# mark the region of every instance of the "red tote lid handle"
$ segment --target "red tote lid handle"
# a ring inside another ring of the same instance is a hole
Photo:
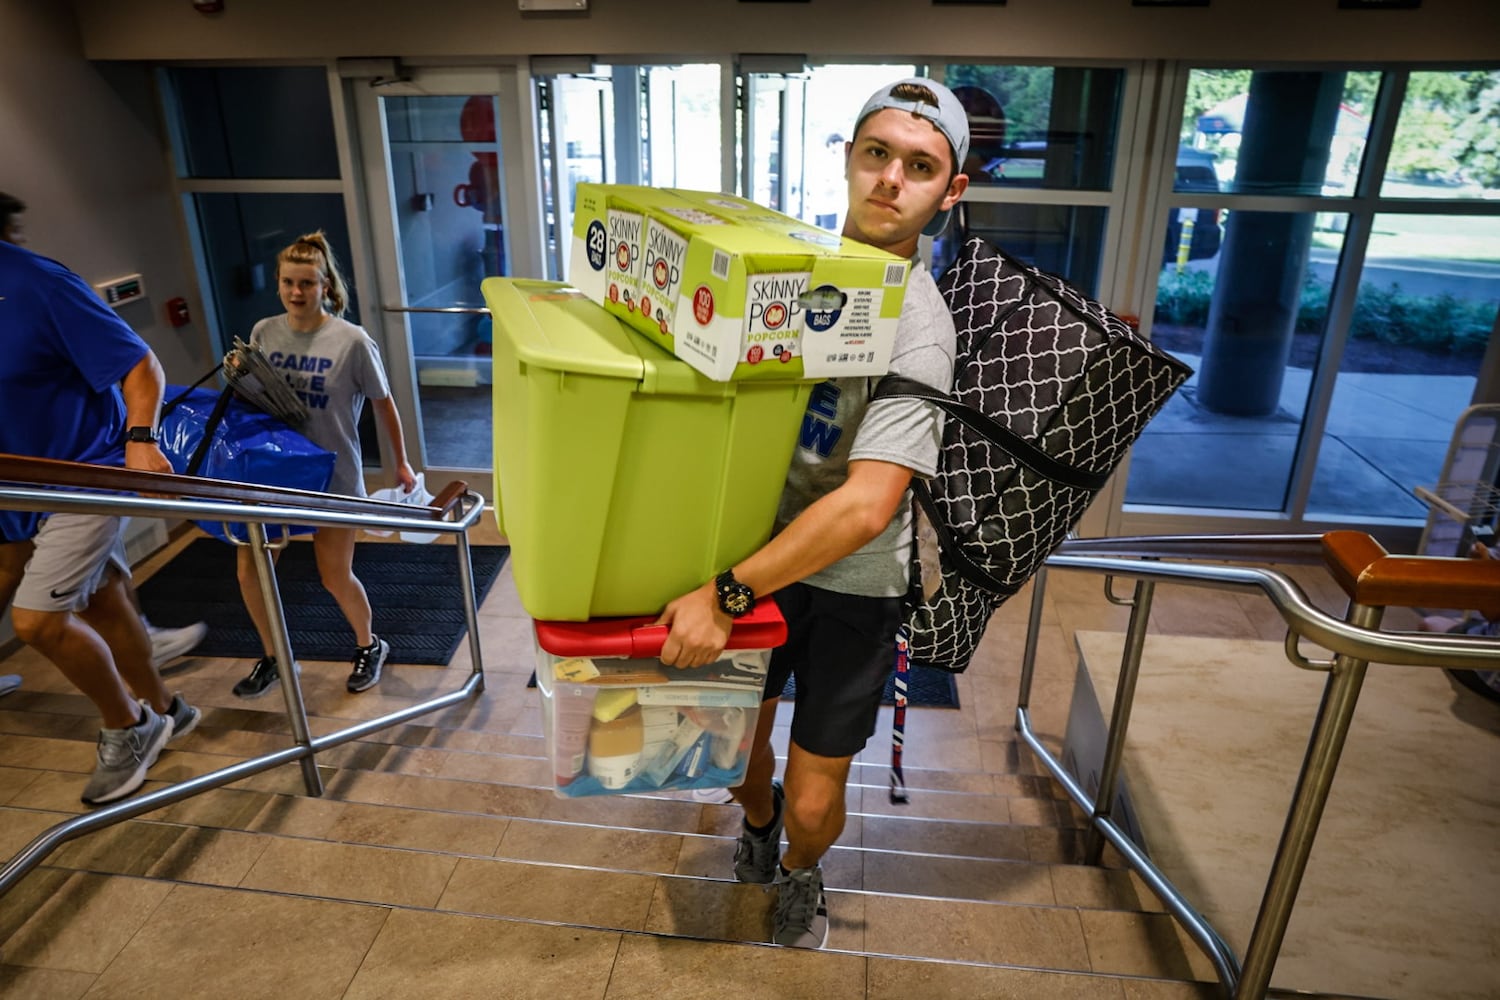
[[[651,658],[659,656],[669,633],[667,626],[654,624],[654,617],[592,619],[585,622],[533,621],[538,644],[547,652],[560,656]],[[767,597],[758,600],[753,611],[736,621],[726,645],[727,649],[772,649],[785,643],[787,628],[774,599]]]

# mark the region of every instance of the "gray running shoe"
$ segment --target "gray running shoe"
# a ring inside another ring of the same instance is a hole
[[[201,719],[201,711],[188,703],[179,695],[174,695],[166,713],[173,723],[173,730],[170,739],[174,741],[180,737],[185,736],[195,728]]]
[[[156,627],[142,617],[151,645],[153,666],[159,669],[170,661],[186,654],[199,645],[208,633],[208,624],[201,622],[179,628]]]
[[[124,798],[139,788],[144,782],[147,770],[155,763],[164,745],[171,736],[173,723],[169,716],[156,714],[148,705],[141,704],[142,719],[137,725],[122,729],[101,729],[98,740],[98,763],[81,796],[86,805],[100,805]]]
[[[772,827],[764,836],[757,836],[742,825],[734,859],[734,873],[737,881],[758,884],[770,884],[775,882],[779,869],[780,843],[784,825],[785,799],[783,785],[773,780],[772,787],[776,813]]]
[[[375,636],[369,646],[357,648],[353,661],[353,668],[347,680],[346,689],[352,693],[359,693],[372,687],[380,681],[384,663],[389,653],[390,647],[388,642]]]
[[[806,869],[797,869],[783,874],[778,889],[779,894],[774,916],[773,943],[784,946],[817,949],[826,945],[829,928],[827,903],[824,891],[821,867],[816,866]]]

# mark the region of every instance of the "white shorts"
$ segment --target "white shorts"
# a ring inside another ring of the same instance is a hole
[[[120,517],[88,514],[54,513],[44,520],[34,538],[35,550],[27,564],[13,603],[15,607],[40,612],[80,612],[88,607],[90,598],[105,585],[108,567],[113,564],[127,581],[131,578],[123,543],[124,520]]]

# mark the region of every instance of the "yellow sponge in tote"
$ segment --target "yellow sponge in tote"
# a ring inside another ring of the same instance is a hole
[[[614,720],[637,702],[637,690],[633,687],[601,689],[595,699],[592,715],[597,721],[606,723]]]

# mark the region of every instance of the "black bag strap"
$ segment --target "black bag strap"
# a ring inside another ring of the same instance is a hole
[[[1010,597],[1016,592],[1016,588],[1005,583],[994,577],[970,558],[944,519],[940,516],[926,481],[914,477],[911,484],[914,504],[924,512],[937,537],[941,561],[969,583],[999,597]]]
[[[899,397],[919,398],[939,406],[948,414],[1007,452],[1021,464],[1037,474],[1064,485],[1095,492],[1103,488],[1110,474],[1080,469],[1053,457],[1031,442],[978,410],[921,382],[899,375],[887,375],[876,386],[871,400]]]
[[[176,396],[164,403],[159,414],[163,419],[197,388],[220,372],[222,366],[215,366],[191,385]]]
[[[202,466],[234,391],[232,386],[226,386],[220,393],[206,422],[203,436],[185,468],[184,475],[197,475]]]
[[[222,420],[234,390],[232,386],[226,386],[221,392],[206,422],[202,438],[184,468],[184,475],[197,475],[205,460],[216,431]],[[222,366],[217,366],[210,370],[182,392],[163,404],[160,415],[163,419],[197,388],[220,372]]]

